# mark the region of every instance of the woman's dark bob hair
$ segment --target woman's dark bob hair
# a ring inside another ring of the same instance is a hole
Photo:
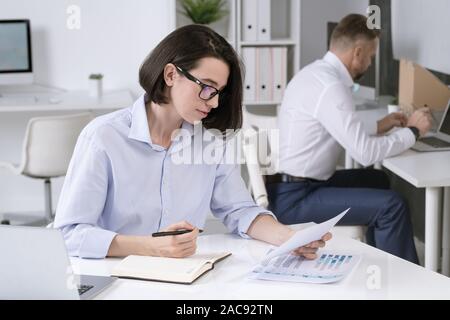
[[[200,59],[208,57],[218,58],[229,65],[230,72],[227,84],[219,97],[219,106],[211,110],[210,114],[202,122],[204,127],[208,129],[217,129],[224,133],[226,129],[240,129],[242,125],[242,100],[243,90],[242,86],[241,63],[231,45],[221,36],[208,27],[200,25],[188,25],[175,30],[162,40],[152,52],[146,58],[139,70],[139,82],[151,101],[158,104],[168,104],[168,98],[165,93],[166,85],[164,79],[164,69],[167,64],[172,63],[188,71],[196,67]]]

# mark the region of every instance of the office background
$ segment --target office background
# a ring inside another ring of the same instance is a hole
[[[137,82],[137,71],[142,60],[161,39],[177,26],[176,4],[174,0],[133,0],[126,3],[122,0],[80,0],[72,1],[50,0],[31,1],[27,0],[2,0],[0,15],[0,19],[29,18],[32,23],[33,55],[35,82],[39,84],[72,90],[87,89],[88,84],[87,77],[92,71],[105,74],[104,89],[128,88],[136,98],[142,91]],[[300,29],[299,66],[302,67],[323,56],[327,48],[327,23],[338,21],[348,13],[358,13],[365,14],[369,4],[378,4],[382,10],[382,23],[389,23],[392,12],[391,1],[375,0],[301,0]],[[15,175],[0,170],[0,212],[17,211],[32,211],[43,210],[43,192],[41,182]],[[43,113],[3,113],[0,117],[0,159],[15,162],[20,162],[22,140],[28,119]],[[411,207],[416,235],[423,240],[423,213],[424,203],[423,190],[414,188],[399,178],[392,176],[394,189],[406,196]],[[394,60],[388,37],[383,38],[381,52],[381,93],[395,95],[398,76],[396,70],[398,63]],[[246,111],[256,120],[269,126],[275,118],[278,108],[254,107]],[[69,14],[66,9],[72,4],[81,7],[81,22],[80,29],[69,29],[66,24]],[[55,208],[64,178],[58,178],[53,181],[53,203]],[[417,12],[426,1],[416,0],[407,2],[409,6],[415,5],[416,11],[406,16],[418,16]],[[433,7],[448,8],[448,0],[432,0]],[[445,83],[450,84],[450,78],[444,71],[450,72],[443,66],[441,72],[436,72]],[[429,57],[422,61],[426,67]],[[394,10],[402,10],[400,3]],[[226,28],[223,22],[218,28]],[[428,67],[441,67],[441,65],[431,65]]]

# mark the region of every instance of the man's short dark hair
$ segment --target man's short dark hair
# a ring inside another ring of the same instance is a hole
[[[367,17],[363,15],[359,14],[349,14],[343,18],[335,28],[332,33],[330,43],[331,46],[335,45],[344,44],[344,46],[352,44],[357,40],[361,39],[368,40],[373,40],[380,37],[380,30],[376,29],[369,29],[367,25]]]

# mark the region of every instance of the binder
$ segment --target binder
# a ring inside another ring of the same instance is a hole
[[[256,48],[249,47],[242,49],[242,57],[245,68],[244,91],[244,101],[248,101],[252,102],[256,100]]]
[[[287,47],[277,47],[272,49],[273,51],[273,79],[274,77],[273,86],[273,97],[274,101],[282,101],[287,82]]]
[[[256,40],[263,41],[270,41],[271,39],[271,0],[258,0],[258,34],[257,32],[258,39]]]
[[[261,47],[256,49],[256,82],[257,86],[256,91],[256,100],[265,102],[269,101],[273,101],[273,78],[272,55],[272,49],[267,47]]]
[[[242,31],[243,41],[257,41],[258,25],[258,0],[242,0]]]

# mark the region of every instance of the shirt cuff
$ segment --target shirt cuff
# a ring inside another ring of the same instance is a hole
[[[105,258],[108,252],[111,243],[113,238],[118,234],[114,232],[96,227],[94,227],[84,230],[84,236],[81,241],[78,254],[80,258],[94,258],[100,259]]]
[[[401,129],[396,131],[395,134],[399,136],[402,142],[403,140],[405,144],[406,149],[407,148],[409,148],[413,146],[416,142],[416,138],[413,132],[408,128],[403,128]]]
[[[251,238],[247,233],[248,230],[251,224],[253,223],[254,219],[260,215],[268,215],[272,216],[276,221],[277,219],[273,213],[269,211],[258,208],[259,209],[253,209],[248,213],[246,214],[245,219],[240,219],[238,226],[238,234],[243,238],[247,239],[251,239]]]

